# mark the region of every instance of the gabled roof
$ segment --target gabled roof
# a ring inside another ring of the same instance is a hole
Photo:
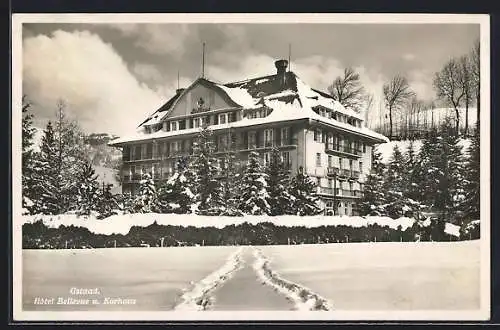
[[[276,74],[223,84],[218,83],[202,78],[197,79],[190,87],[178,93],[140,125],[159,123],[185,94],[195,86],[199,84],[218,90],[223,98],[230,104],[243,109],[256,109],[264,106],[274,109],[268,117],[251,119],[246,118],[240,121],[231,123],[230,127],[250,126],[258,124],[288,120],[309,119],[344,130],[354,132],[379,141],[386,141],[387,138],[365,127],[361,128],[355,127],[333,119],[322,117],[313,110],[317,107],[324,107],[357,119],[364,120],[362,115],[344,107],[330,95],[310,87],[292,72],[286,72],[282,75]],[[179,131],[171,132],[160,131],[149,134],[139,131],[135,134],[114,140],[109,144],[118,145],[128,142],[146,140],[176,135],[189,134],[193,128]],[[219,125],[211,126],[216,130]]]

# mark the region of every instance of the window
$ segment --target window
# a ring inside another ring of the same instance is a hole
[[[363,173],[363,162],[359,162],[359,169],[360,173]]]
[[[271,153],[267,152],[268,153],[264,153],[264,166],[268,166],[270,164],[271,160]]]
[[[339,156],[339,161],[340,169],[343,169],[344,165],[343,167],[343,158],[340,158]]]
[[[353,182],[349,182],[349,190],[352,191],[353,191]]]
[[[250,131],[252,132],[248,132],[248,149],[255,149],[256,147],[256,132],[254,131]]]
[[[264,130],[264,137],[265,145],[266,147],[270,147],[273,146],[273,129],[268,129]]]
[[[349,169],[352,170],[353,168],[353,160],[349,160]]]
[[[284,127],[282,128],[281,129],[281,145],[286,145],[290,144],[290,136],[289,127]]]
[[[329,167],[333,167],[333,156],[329,155],[328,156],[328,165]]]
[[[219,151],[222,151],[226,149],[227,145],[227,136],[225,135],[221,135],[220,137],[219,135],[218,147]]]
[[[322,133],[320,129],[316,129],[315,132],[314,137],[314,141],[319,142],[323,141],[322,140]]]
[[[366,153],[366,144],[364,143],[362,143],[362,147],[363,153]]]
[[[176,154],[178,150],[177,149],[177,142],[175,141],[170,143],[170,155],[174,155]]]
[[[328,179],[328,186],[329,188],[333,188],[333,179]]]
[[[282,152],[281,155],[283,163],[283,164],[287,169],[290,168],[291,163],[290,162],[290,157],[289,152]]]
[[[316,166],[319,167],[321,166],[321,153],[316,153]]]
[[[135,146],[132,146],[130,149],[130,160],[135,160],[136,154],[136,150]]]
[[[171,131],[176,131],[177,129],[177,121],[173,121],[169,124],[171,124]]]
[[[219,114],[219,124],[225,124],[226,122],[226,114]]]
[[[200,126],[200,118],[194,118],[193,121],[193,127],[195,128],[199,128]]]

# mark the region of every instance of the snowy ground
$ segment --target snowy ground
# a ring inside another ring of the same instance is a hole
[[[206,247],[202,248],[190,247],[174,248],[127,248],[80,250],[23,250],[23,305],[25,310],[171,310],[183,301],[182,295],[192,290],[195,285],[225,263],[230,254],[236,251],[236,247]],[[77,306],[65,305],[33,305],[34,297],[61,297],[84,298],[100,298],[111,297],[136,300],[136,304],[124,305]],[[102,295],[81,297],[69,293],[71,287],[82,288],[99,288]]]
[[[329,299],[336,310],[391,310],[426,309],[430,310],[479,309],[480,288],[479,283],[480,256],[479,249],[479,241],[435,243],[374,243],[286,246],[265,246],[260,248],[271,260],[271,267],[287,279],[301,284]]]
[[[207,301],[209,306],[203,310],[282,310],[311,309],[322,310],[320,302],[334,310],[383,310],[428,309],[432,310],[479,309],[479,241],[424,243],[363,243],[281,246],[239,247],[126,248],[83,250],[23,250],[23,304],[25,310],[180,310],[200,310],[198,301]],[[33,305],[34,297],[65,297],[82,298],[68,294],[72,287],[83,288],[98,288],[102,291],[99,298],[108,297],[135,299],[137,303],[133,305],[82,306],[54,305]]]

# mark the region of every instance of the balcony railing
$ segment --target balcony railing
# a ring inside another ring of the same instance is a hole
[[[340,169],[340,176],[346,177],[350,177],[351,173],[351,170],[347,169]]]
[[[327,151],[338,152],[357,156],[361,156],[361,150],[360,150],[353,148],[340,145],[326,144],[326,149]]]
[[[330,176],[338,176],[340,173],[340,169],[335,167],[328,167],[327,170],[327,175]]]
[[[360,176],[360,172],[358,171],[355,170],[351,171],[351,177],[355,179],[359,179]]]
[[[356,198],[362,197],[362,191],[358,190],[354,190],[335,188],[318,186],[316,192],[318,194],[334,196],[341,197],[358,197]]]

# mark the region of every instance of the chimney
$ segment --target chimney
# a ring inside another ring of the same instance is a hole
[[[176,94],[178,94],[182,93],[185,89],[186,88],[179,88],[176,90]]]
[[[275,65],[277,69],[277,74],[280,75],[285,74],[288,65],[288,61],[283,59],[275,61]]]

